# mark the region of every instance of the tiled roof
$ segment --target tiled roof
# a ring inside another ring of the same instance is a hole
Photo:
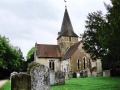
[[[62,36],[67,36],[74,37],[78,37],[78,35],[74,33],[74,32],[71,21],[70,20],[69,15],[67,9],[65,9],[64,17],[63,20],[61,28],[61,31],[58,33],[59,35],[57,39],[58,39]]]
[[[62,58],[62,60],[64,60],[70,58],[74,53],[77,49],[81,42],[81,41],[77,43],[70,47],[69,49]]]
[[[44,57],[57,58],[61,58],[61,55],[60,50],[58,45],[54,45],[40,44],[36,44],[36,51],[37,57]]]

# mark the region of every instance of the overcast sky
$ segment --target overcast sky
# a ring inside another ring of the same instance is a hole
[[[40,44],[57,44],[57,35],[61,28],[61,26],[65,9],[65,5],[64,0],[0,0],[0,34],[3,36],[5,36],[10,39],[11,44],[14,46],[18,46],[20,47],[22,51],[24,56],[26,56],[27,52],[34,46],[36,42]],[[85,21],[87,18],[88,13],[95,12],[101,10],[105,15],[106,11],[106,10],[104,6],[104,1],[106,4],[110,4],[110,0],[67,0],[67,7],[68,11],[72,24],[74,31],[77,35],[81,34],[84,32],[85,28]]]

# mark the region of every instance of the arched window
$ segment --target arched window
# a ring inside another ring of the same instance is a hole
[[[79,70],[80,68],[80,60],[78,59],[77,63],[78,65],[77,66]]]
[[[49,68],[53,70],[54,70],[54,62],[55,61],[51,60],[49,62]]]
[[[89,58],[89,67],[91,70],[91,62]]]
[[[83,61],[83,63],[84,67],[82,68],[86,69],[86,64],[85,60],[86,61],[84,56]]]
[[[54,62],[52,62],[52,70],[54,70]]]
[[[49,61],[49,68],[51,68],[51,61]]]

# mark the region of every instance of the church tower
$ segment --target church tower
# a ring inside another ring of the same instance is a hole
[[[62,24],[61,29],[60,33],[59,31],[58,33],[57,44],[59,45],[62,55],[64,55],[69,48],[73,45],[78,42],[78,35],[74,33],[74,31],[71,23],[67,9],[66,7],[65,11]]]

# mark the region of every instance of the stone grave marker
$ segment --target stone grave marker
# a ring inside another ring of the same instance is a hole
[[[110,77],[110,70],[106,70],[104,71],[103,72],[103,77]]]
[[[11,78],[11,90],[31,90],[31,79],[30,75],[26,74],[14,74],[16,75],[12,75]]]
[[[55,85],[56,84],[55,77],[55,71],[51,70],[50,71],[50,85]]]
[[[43,65],[39,64],[37,64],[37,65],[30,69],[31,83],[31,90],[50,90],[50,75],[49,68]]]
[[[61,71],[57,71],[56,73],[55,71],[55,77],[56,83],[57,85],[64,84],[65,84],[65,73]]]
[[[56,72],[52,70],[50,70],[50,85],[58,85],[65,84],[65,76],[64,72],[58,71]]]
[[[77,78],[81,77],[80,76],[80,72],[75,73],[77,74]]]
[[[73,72],[71,70],[69,73],[69,78],[72,78],[73,76]]]
[[[83,71],[80,71],[80,76],[82,79],[83,75]]]
[[[76,78],[77,76],[75,72],[73,74],[73,78]]]

